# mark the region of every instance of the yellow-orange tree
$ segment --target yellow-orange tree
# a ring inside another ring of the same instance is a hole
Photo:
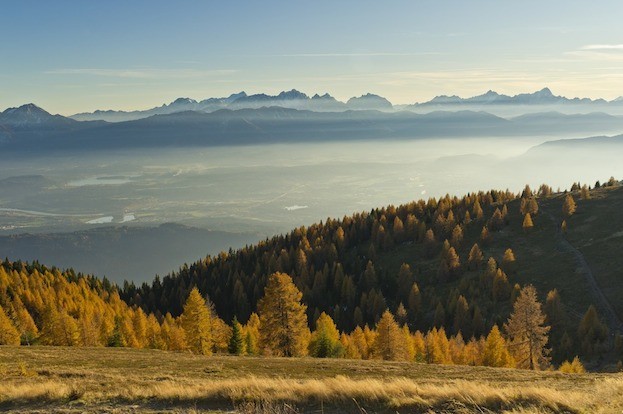
[[[374,345],[374,351],[377,356],[385,360],[403,360],[407,359],[407,349],[405,345],[405,338],[403,333],[399,327],[390,311],[386,310],[379,321],[376,328],[377,336]]]
[[[522,289],[518,297],[513,306],[513,311],[508,321],[504,326],[507,333],[510,338],[510,348],[512,353],[519,368],[535,369],[544,368],[549,365],[549,349],[546,348],[550,327],[545,325],[545,317],[541,309],[541,305],[538,300],[536,290],[531,284]]]
[[[184,310],[181,316],[181,324],[184,331],[187,344],[192,351],[199,354],[208,355],[212,354],[212,328],[210,312],[206,305],[206,301],[200,294],[197,288],[193,288],[190,293],[184,306]]]
[[[20,345],[20,334],[2,308],[0,306],[0,345]]]
[[[262,347],[273,355],[290,357],[306,355],[310,336],[309,330],[307,326],[306,306],[301,303],[302,294],[296,287],[288,274],[278,272],[271,275],[265,288],[265,294],[258,304],[258,309],[260,320],[260,336]]]

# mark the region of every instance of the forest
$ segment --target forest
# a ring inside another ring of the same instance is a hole
[[[548,222],[540,206],[546,203],[559,211],[558,231],[564,235],[574,224],[574,217],[596,195],[601,197],[621,186],[614,178],[591,186],[575,183],[565,192],[542,185],[536,191],[527,186],[520,193],[493,191],[421,200],[399,206],[389,206],[300,228],[254,245],[182,266],[178,272],[154,280],[152,284],[115,286],[107,280],[38,264],[4,261],[0,267],[0,344],[132,347],[187,351],[205,355],[216,353],[255,355],[332,357],[337,358],[403,360],[441,364],[478,365],[541,369],[557,367],[568,372],[583,372],[585,363],[598,370],[610,365],[620,370],[623,353],[623,336],[611,330],[596,306],[591,304],[579,312],[575,303],[561,294],[565,286],[544,290],[542,282],[521,283],[524,263],[505,242],[510,237],[538,241],[539,228]]]

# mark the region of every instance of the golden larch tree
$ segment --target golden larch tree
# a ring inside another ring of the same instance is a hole
[[[512,273],[516,271],[516,259],[514,253],[512,249],[508,248],[505,252],[503,256],[503,258],[501,264],[502,269],[507,273]]]
[[[405,342],[404,335],[394,318],[392,314],[389,310],[385,310],[376,326],[376,330],[377,336],[374,345],[374,354],[384,360],[402,360],[407,359],[407,350],[405,346]]]
[[[471,270],[477,270],[481,265],[483,261],[483,254],[478,244],[474,243],[469,253],[468,258],[468,268]]]
[[[210,313],[205,300],[201,295],[195,286],[191,291],[184,305],[183,312],[181,316],[181,325],[184,330],[186,343],[192,352],[204,355],[210,355],[212,352],[212,323]]]
[[[271,275],[265,288],[265,295],[258,303],[258,309],[260,321],[260,336],[262,347],[274,355],[290,357],[306,355],[310,334],[307,326],[306,305],[301,303],[302,294],[297,288],[288,274],[278,272]]]
[[[575,213],[576,209],[576,204],[571,194],[567,194],[563,203],[562,209],[563,215],[567,218],[571,216]]]
[[[546,368],[549,364],[549,350],[546,346],[548,342],[548,335],[551,327],[545,325],[545,316],[542,311],[540,302],[538,301],[536,289],[532,285],[528,285],[521,290],[519,295],[513,305],[513,310],[509,319],[504,326],[506,332],[510,340],[509,347],[518,367],[534,370]]]
[[[243,329],[245,340],[245,350],[248,355],[258,355],[259,353],[260,334],[259,329],[260,325],[260,321],[259,317],[256,313],[252,313]]]
[[[482,356],[484,365],[494,367],[514,367],[514,360],[510,354],[505,341],[501,334],[497,325],[495,324],[487,336],[485,343],[484,351]]]
[[[164,343],[165,349],[173,351],[179,351],[186,350],[188,347],[186,341],[186,334],[184,329],[180,326],[179,321],[173,318],[170,313],[167,313],[161,326],[161,333]]]
[[[534,226],[534,224],[531,216],[530,213],[527,213],[524,217],[523,223],[522,226],[523,230],[526,232],[530,231]]]
[[[10,319],[6,314],[2,307],[0,305],[0,345],[20,345],[20,334]]]

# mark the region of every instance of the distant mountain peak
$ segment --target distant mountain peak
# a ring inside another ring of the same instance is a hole
[[[325,100],[336,101],[336,99],[328,93],[322,94],[324,95],[320,95],[317,93],[313,95],[311,99],[314,100]]]
[[[15,108],[8,108],[3,114],[15,114],[19,113],[26,114],[33,114],[50,115],[49,113],[36,105],[32,103],[28,103]]]
[[[242,91],[238,93],[233,93],[228,97],[223,99],[224,102],[229,103],[233,102],[238,99],[241,98],[245,98],[248,96],[246,92],[244,91]]]
[[[280,99],[300,99],[305,100],[309,99],[309,96],[295,89],[291,89],[293,90],[280,92],[279,95],[275,98]]]
[[[393,106],[390,101],[385,98],[375,94],[367,93],[359,97],[353,97],[348,100],[346,104],[352,109],[363,110],[391,110]]]
[[[58,115],[52,115],[43,109],[32,103],[30,103],[14,108],[9,108],[0,114],[0,123],[16,126],[30,125],[51,123],[58,122],[66,122],[70,120]]]
[[[192,104],[196,104],[197,102],[196,100],[189,98],[180,97],[173,101],[170,105],[181,105],[181,104],[185,105]]]
[[[534,93],[533,95],[537,95],[543,97],[554,97],[554,95],[550,89],[548,87],[544,87],[544,88]]]

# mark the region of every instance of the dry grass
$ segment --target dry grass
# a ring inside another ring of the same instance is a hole
[[[225,412],[260,413],[327,412],[459,412],[606,413],[623,412],[623,376],[599,374],[570,375],[557,373],[535,373],[511,370],[462,367],[448,367],[403,363],[385,363],[378,361],[320,361],[308,359],[278,359],[221,357],[203,358],[190,355],[141,350],[42,348],[0,348],[0,371],[5,379],[0,384],[0,409],[41,412],[51,407],[60,412],[88,411],[117,412],[132,411],[138,407],[142,411],[183,410]],[[286,375],[280,370],[287,366],[293,375]],[[24,363],[27,371],[35,375],[23,375]]]

